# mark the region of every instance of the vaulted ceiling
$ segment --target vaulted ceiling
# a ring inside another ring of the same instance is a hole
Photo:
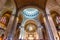
[[[15,2],[17,6],[19,9],[24,7],[27,6],[36,6],[40,8],[44,9],[46,4],[47,0],[15,0]]]

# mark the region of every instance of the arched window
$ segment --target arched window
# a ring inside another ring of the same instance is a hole
[[[56,28],[59,35],[60,37],[60,14],[59,14],[55,11],[51,11],[51,16],[52,18]]]
[[[4,12],[4,13],[1,18],[0,21],[0,38],[3,34],[4,35],[6,29],[10,18],[11,16],[12,11],[8,11]]]
[[[59,14],[55,11],[51,11],[51,16],[53,20],[56,27],[58,27],[60,23],[60,14]]]

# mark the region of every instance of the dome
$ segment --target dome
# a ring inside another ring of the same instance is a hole
[[[39,12],[39,10],[35,8],[27,8],[23,10],[23,15],[27,18],[34,18],[38,16]]]

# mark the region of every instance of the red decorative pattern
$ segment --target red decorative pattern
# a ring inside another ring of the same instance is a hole
[[[0,21],[5,24],[6,24],[6,17],[2,17]]]

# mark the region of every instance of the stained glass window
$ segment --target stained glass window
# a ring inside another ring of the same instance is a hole
[[[27,18],[34,18],[38,16],[39,12],[39,10],[35,8],[27,8],[23,10],[23,15]]]

